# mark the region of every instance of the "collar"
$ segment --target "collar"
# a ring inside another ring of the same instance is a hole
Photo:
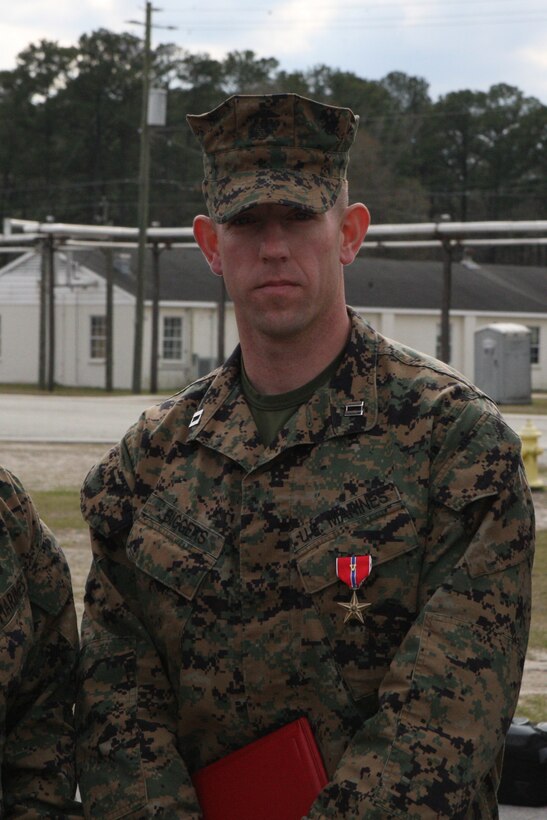
[[[187,441],[195,440],[240,463],[250,471],[290,447],[303,444],[315,444],[333,437],[363,433],[375,425],[377,418],[377,393],[376,388],[378,344],[378,335],[365,320],[350,309],[351,331],[344,356],[333,378],[315,393],[307,404],[302,405],[271,448],[264,448],[260,441],[248,406],[242,394],[240,380],[241,352],[239,346],[215,376],[190,424]]]

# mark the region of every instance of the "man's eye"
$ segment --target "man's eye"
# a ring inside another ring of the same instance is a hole
[[[298,221],[306,221],[313,220],[316,215],[311,211],[303,209],[297,209],[291,213],[291,219]]]
[[[228,221],[229,226],[233,226],[237,227],[246,225],[251,224],[255,221],[250,214],[243,213],[238,215],[232,219]]]

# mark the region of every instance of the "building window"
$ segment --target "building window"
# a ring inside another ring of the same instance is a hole
[[[531,334],[530,337],[530,358],[531,364],[539,364],[540,358],[540,326],[529,326],[528,328]]]
[[[165,360],[182,360],[182,317],[178,316],[167,316],[163,318],[163,329],[162,358]]]
[[[106,316],[90,316],[90,357],[93,361],[99,359],[104,360],[106,357]]]

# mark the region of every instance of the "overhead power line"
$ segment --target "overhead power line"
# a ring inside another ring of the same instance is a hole
[[[538,16],[524,17],[497,17],[486,16],[482,18],[476,16],[465,18],[448,18],[409,20],[404,21],[399,19],[387,20],[364,18],[360,20],[353,20],[349,19],[328,21],[328,31],[355,30],[363,30],[367,31],[380,28],[403,29],[425,27],[442,27],[455,28],[461,26],[488,26],[509,24],[514,25],[547,22],[547,14],[540,12]],[[186,25],[184,29],[186,35],[196,32],[209,32],[254,31],[261,22],[244,22],[238,19],[223,23],[194,23]],[[264,23],[271,30],[285,30],[288,23],[281,20],[277,22],[269,18]],[[308,31],[316,29],[321,30],[325,28],[325,22],[306,20],[306,27]]]
[[[408,10],[408,5],[402,0],[383,0],[383,2],[367,3],[362,0],[355,0],[355,2],[318,2],[314,3],[314,10],[334,10],[338,12],[354,9],[369,12],[374,9],[382,10],[393,9],[402,14]],[[463,6],[471,6],[475,9],[479,6],[490,6],[493,12],[498,13],[500,3],[509,3],[521,12],[531,10],[518,0],[443,0],[442,4],[443,8],[453,6],[459,9]],[[216,14],[228,11],[225,5],[206,5],[194,3],[180,5],[162,10],[175,14],[187,16],[190,12],[199,12],[200,15],[210,13]],[[241,2],[236,5],[230,5],[229,10],[230,16],[240,10],[262,12],[273,14],[275,10],[272,6],[271,0],[263,7],[255,0],[248,0],[247,3]],[[439,7],[439,0],[418,0],[412,3],[413,8],[433,7],[437,11]]]
[[[412,3],[413,14],[409,14],[408,7],[401,3],[375,3],[370,5],[341,3],[314,3],[314,12],[329,11],[336,12],[336,17],[328,22],[329,29],[364,28],[412,28],[424,26],[493,25],[509,23],[513,24],[542,22],[547,19],[547,13],[544,3],[526,7],[511,0],[514,10],[506,6],[500,10],[500,4],[505,0],[471,0],[467,2],[444,2],[442,8],[435,2]],[[290,7],[288,14],[286,5],[278,9],[271,5],[261,7],[253,3],[227,7],[200,6],[198,11],[196,4],[170,9],[171,14],[184,18],[184,28],[189,31],[214,31],[251,30],[262,22],[267,23],[269,29],[285,28],[290,20],[294,21],[301,17],[308,27],[319,28],[325,25],[324,21],[309,19],[308,9],[302,8],[301,15],[297,6]],[[454,11],[446,7],[453,6]],[[188,19],[194,20],[188,25]],[[420,9],[431,9],[424,12]]]

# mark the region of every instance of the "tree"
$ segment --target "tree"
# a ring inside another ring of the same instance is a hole
[[[265,93],[272,93],[275,73],[280,63],[274,58],[258,58],[252,50],[230,52],[226,57],[223,63],[223,88],[227,94],[242,93],[248,94]]]
[[[22,214],[29,203],[38,204],[39,211],[52,213],[55,205],[54,188],[58,174],[59,150],[59,139],[56,127],[62,94],[71,80],[76,52],[73,48],[60,47],[56,42],[43,40],[37,44],[31,45],[18,55],[16,69],[11,72],[3,71],[0,76],[0,159],[3,211],[8,207],[12,215]]]
[[[434,219],[443,213],[449,213],[453,219],[464,221],[468,219],[472,194],[480,152],[478,122],[480,114],[484,108],[484,93],[466,90],[449,94],[442,98],[433,106],[427,129],[423,132],[420,146],[421,152],[421,175],[430,190],[430,214]],[[475,195],[475,210],[477,204]]]
[[[389,93],[389,103],[381,129],[375,133],[380,140],[384,150],[384,156],[389,157],[390,164],[400,176],[411,178],[417,175],[419,159],[418,147],[424,126],[427,121],[431,108],[427,82],[422,78],[407,75],[401,72],[392,72],[380,81],[381,87]]]
[[[82,215],[87,214],[87,220],[103,216],[124,223],[135,221],[136,216],[138,153],[142,79],[142,42],[131,34],[117,34],[101,29],[89,35],[83,35],[79,40],[76,74],[63,96],[66,115],[67,143],[72,147],[66,156],[62,175],[86,186],[81,192],[81,199],[71,207]]]
[[[202,162],[200,149],[185,121],[186,114],[211,110],[229,94],[293,91],[322,101],[351,108],[360,116],[360,126],[350,165],[351,195],[370,204],[375,221],[413,221],[448,213],[455,219],[536,218],[547,206],[547,107],[510,85],[498,84],[487,92],[455,91],[432,103],[425,79],[393,71],[377,82],[321,64],[304,71],[285,72],[274,58],[262,58],[250,50],[230,52],[224,59],[187,52],[168,42],[155,47],[151,55],[152,84],[168,90],[167,125],[151,132],[150,219],[165,225],[188,224],[201,205]],[[142,89],[143,45],[139,38],[102,29],[81,36],[76,46],[64,47],[43,39],[20,53],[14,71],[0,71],[0,215],[42,219],[51,212],[59,220],[76,222],[107,221],[116,224],[136,224],[138,192],[138,156]]]
[[[383,149],[379,141],[366,130],[359,130],[351,154],[348,176],[351,196],[351,200],[364,202],[370,210],[373,223],[400,223],[426,220],[428,201],[419,180],[399,177],[394,169],[385,162],[383,156]]]
[[[484,107],[478,118],[480,153],[478,168],[478,182],[485,194],[489,218],[493,219],[506,218],[511,214],[522,193],[519,189],[522,183],[534,177],[538,179],[537,171],[542,159],[538,150],[543,148],[547,123],[547,110],[536,98],[526,98],[518,88],[504,84],[499,84],[491,87],[484,99]]]
[[[533,98],[526,98],[518,89],[505,85],[496,85],[487,92],[460,91],[443,96],[433,106],[428,127],[422,134],[420,144],[420,174],[430,192],[430,210],[432,217],[446,211],[458,220],[513,218],[514,213],[533,214],[536,197],[545,199],[545,175],[542,170],[547,132],[547,108]]]

